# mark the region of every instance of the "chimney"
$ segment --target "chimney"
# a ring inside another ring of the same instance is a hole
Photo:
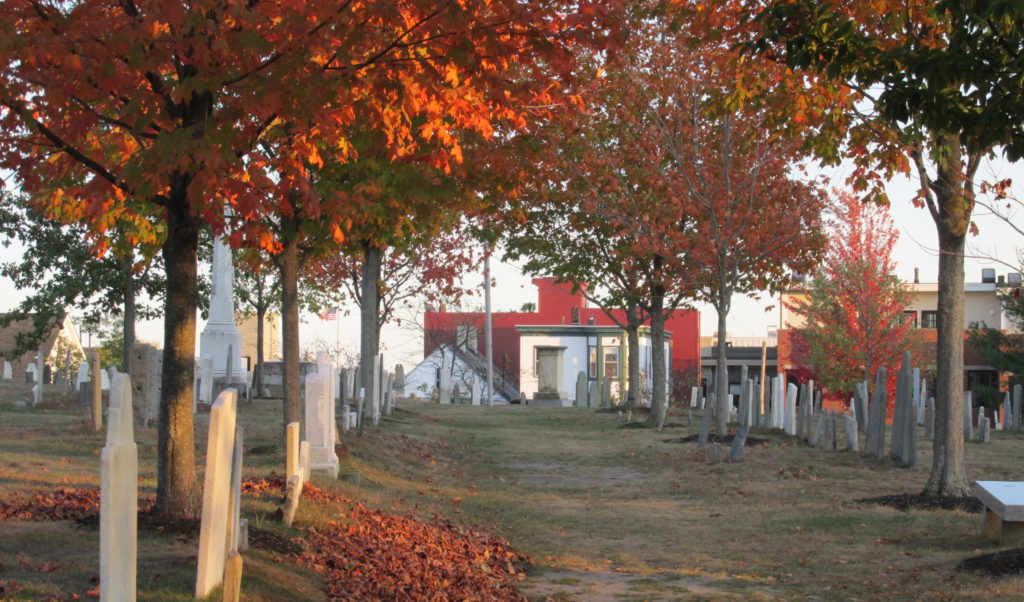
[[[920,283],[919,276],[919,268],[915,267],[914,270],[914,277],[913,282],[914,284],[918,284]]]
[[[997,280],[997,284],[1002,285],[1005,283],[1005,277],[1002,275],[998,275]]]

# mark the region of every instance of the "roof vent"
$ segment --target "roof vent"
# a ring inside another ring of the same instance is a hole
[[[982,283],[995,283],[996,281],[994,268],[982,268]]]

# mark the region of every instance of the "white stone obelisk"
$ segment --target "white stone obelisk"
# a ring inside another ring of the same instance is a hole
[[[228,375],[227,364],[229,356],[229,347],[236,351],[231,354],[232,368],[229,372],[233,375],[242,375],[241,364],[241,335],[235,322],[233,280],[234,275],[231,250],[222,235],[214,238],[211,272],[211,292],[209,318],[200,336],[200,357],[213,357],[213,372],[215,376],[224,376]]]
[[[137,447],[134,441],[131,384],[128,375],[116,374],[113,380],[110,397],[106,443],[101,453],[100,536],[100,600],[133,602],[136,598],[137,511],[138,471]]]

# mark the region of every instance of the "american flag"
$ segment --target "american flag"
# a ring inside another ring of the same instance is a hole
[[[327,308],[320,312],[319,316],[321,320],[331,321],[337,319],[338,307],[331,307]]]

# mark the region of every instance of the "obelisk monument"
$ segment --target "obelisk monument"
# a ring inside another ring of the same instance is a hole
[[[215,376],[224,376],[228,373],[227,363],[229,356],[233,365],[231,372],[233,379],[242,378],[241,361],[241,335],[236,325],[234,313],[233,268],[231,250],[222,236],[216,236],[214,240],[211,273],[211,293],[209,319],[200,336],[200,357],[213,357],[213,372]],[[229,355],[229,346],[232,351]]]

